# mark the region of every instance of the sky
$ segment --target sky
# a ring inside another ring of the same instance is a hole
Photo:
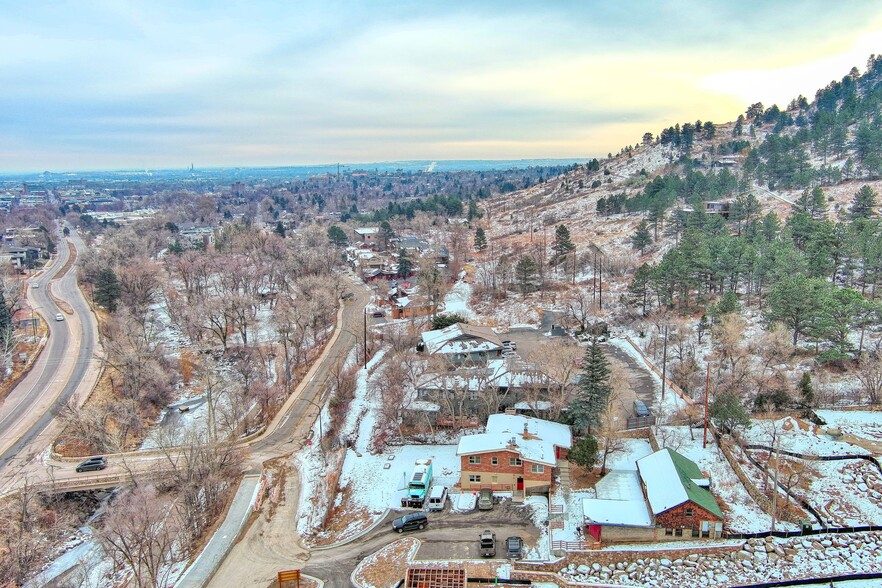
[[[303,0],[186,2],[93,0],[86,2],[0,0],[0,172],[247,166],[448,159],[514,159],[599,156],[639,142],[643,133],[688,121],[731,122],[753,102],[784,105],[801,93],[807,97],[854,66],[863,70],[870,53],[882,53],[882,4],[877,0],[724,1],[692,0],[535,2],[501,1],[340,2]]]

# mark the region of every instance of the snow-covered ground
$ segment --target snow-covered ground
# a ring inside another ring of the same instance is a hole
[[[551,558],[550,541],[548,533],[549,527],[548,523],[549,519],[549,506],[548,499],[544,496],[527,496],[524,503],[525,507],[531,509],[531,520],[535,526],[539,529],[539,535],[535,546],[529,549],[524,555],[523,559],[527,560],[542,561],[547,561]]]
[[[470,305],[470,301],[472,293],[472,285],[460,279],[451,289],[445,297],[444,301],[445,313],[451,313],[458,314],[469,320],[473,320],[476,316]]]
[[[770,530],[772,521],[770,515],[766,514],[748,493],[727,460],[711,437],[706,448],[703,447],[703,437],[700,430],[694,431],[694,441],[690,436],[689,427],[662,427],[657,437],[665,439],[666,445],[696,463],[701,470],[711,479],[711,490],[726,515],[726,529],[730,532],[760,532]],[[795,525],[779,522],[775,525],[779,530],[796,529]]]
[[[773,434],[780,449],[804,455],[822,456],[869,455],[868,451],[860,447],[817,432],[817,426],[789,416],[775,421],[754,419],[750,428],[742,433],[743,439],[750,444],[772,446]]]
[[[882,523],[882,479],[877,468],[863,460],[842,460],[825,462],[810,462],[812,480],[805,497],[820,513],[828,525],[847,526],[877,525]]]
[[[827,423],[827,428],[838,428],[842,432],[873,441],[882,441],[882,412],[872,411],[850,411],[816,410],[816,414]]]
[[[382,454],[374,455],[363,453],[359,456],[354,450],[347,451],[339,487],[350,489],[350,502],[375,514],[380,514],[389,508],[400,508],[401,498],[406,496],[407,485],[417,459],[432,459],[433,485],[451,486],[459,481],[460,469],[460,461],[456,454],[457,445],[408,445],[400,447],[392,447]]]
[[[623,446],[622,450],[610,455],[607,461],[607,470],[637,470],[636,461],[652,453],[652,448],[648,440],[642,439],[622,439],[621,441]]]

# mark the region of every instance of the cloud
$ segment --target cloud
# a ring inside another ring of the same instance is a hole
[[[260,165],[423,158],[594,156],[637,142],[644,131],[656,132],[676,120],[730,120],[754,100],[784,102],[842,75],[880,46],[879,8],[872,2],[851,2],[845,7],[811,0],[798,7],[764,2],[727,2],[555,3],[548,5],[517,1],[456,4],[441,2],[262,2],[180,3],[161,0],[147,4],[108,0],[97,3],[60,2],[47,15],[27,3],[10,4],[0,15],[0,122],[4,139],[0,170],[127,166]]]

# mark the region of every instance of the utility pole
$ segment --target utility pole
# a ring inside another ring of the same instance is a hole
[[[709,387],[710,365],[709,360],[706,366],[706,378],[705,399],[704,406],[705,410],[704,421],[704,433],[703,448],[706,448],[707,444],[708,420],[708,409]]]
[[[367,305],[364,308],[364,369],[367,370],[367,364],[368,360],[367,351]]]
[[[602,253],[599,260],[598,273],[598,294],[599,308],[602,312],[603,307],[602,296]]]
[[[576,263],[577,253],[575,247],[573,250],[573,269],[572,280],[572,284],[575,285],[576,281]]]
[[[663,402],[665,397],[666,381],[666,365],[667,351],[668,331],[668,327],[666,324],[664,331],[663,359],[662,379],[662,383],[661,398]]]
[[[775,533],[776,524],[777,508],[778,486],[779,460],[779,452],[778,452],[780,441],[781,440],[776,438],[774,451],[775,455],[775,468],[773,480],[773,489],[772,512],[772,517],[771,532]]]
[[[597,253],[595,248],[593,257],[592,280],[592,301],[596,303],[596,289],[597,267]]]

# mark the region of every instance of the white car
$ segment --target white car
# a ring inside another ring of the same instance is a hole
[[[58,321],[63,321],[64,319],[64,318],[63,314],[59,313],[58,312],[55,316],[55,320]]]

